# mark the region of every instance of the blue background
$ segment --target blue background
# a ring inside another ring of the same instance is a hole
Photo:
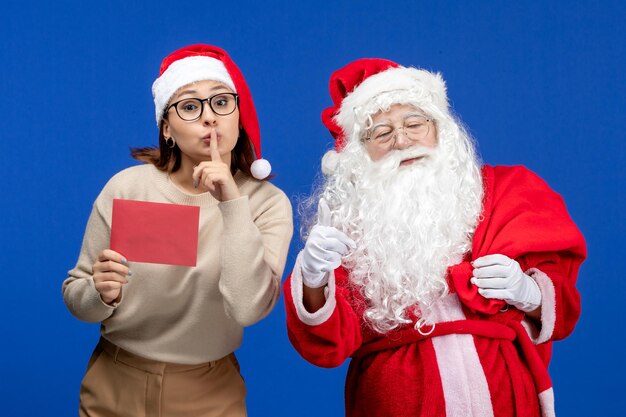
[[[491,164],[524,164],[542,176],[566,201],[571,214],[588,240],[589,256],[578,277],[584,312],[573,335],[555,346],[551,368],[559,416],[618,416],[625,410],[623,304],[626,286],[621,266],[626,229],[624,223],[624,110],[626,106],[626,55],[625,38],[626,6],[620,1],[533,2],[375,1],[273,1],[101,2],[71,1],[4,1],[0,15],[0,134],[3,157],[0,214],[1,235],[0,414],[4,416],[75,416],[79,385],[90,353],[98,337],[98,326],[76,321],[65,308],[60,285],[76,260],[92,201],[111,175],[132,164],[127,147],[157,144],[151,88],[163,56],[184,45],[203,41],[224,47],[243,71],[254,96],[261,123],[264,156],[273,163],[276,183],[297,203],[297,198],[310,192],[323,152],[333,144],[320,121],[320,111],[330,103],[327,86],[330,73],[357,57],[379,57],[443,72],[452,105],[477,139],[483,160]],[[248,406],[252,416],[342,416],[344,367],[328,371],[305,363],[287,342],[282,300],[268,319],[246,330],[244,346],[238,352],[249,391]],[[302,244],[296,234],[287,263],[289,271]]]

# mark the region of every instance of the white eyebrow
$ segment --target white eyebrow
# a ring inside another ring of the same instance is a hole
[[[423,113],[417,112],[408,112],[410,113],[405,113],[403,117],[403,122],[412,117],[418,117],[426,119],[429,119]],[[393,127],[390,120],[388,119],[386,120],[378,123],[369,128],[372,131],[379,127],[384,126],[389,126]]]
[[[410,113],[406,113],[403,118],[403,120],[405,120],[411,117],[418,117],[426,119],[428,119],[429,118],[422,113],[416,112],[412,112]]]
[[[379,127],[384,126],[388,127],[392,127],[390,122],[386,121],[388,122],[381,122],[376,124],[369,128],[371,129],[368,130],[372,130],[372,131]]]

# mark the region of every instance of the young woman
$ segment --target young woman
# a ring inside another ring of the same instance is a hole
[[[88,222],[81,251],[76,265],[63,284],[63,296],[68,309],[80,320],[101,323],[101,338],[91,358],[81,386],[80,416],[246,416],[244,384],[233,352],[241,344],[243,328],[260,320],[272,310],[279,295],[280,283],[293,228],[291,205],[284,193],[264,179],[270,172],[268,161],[260,159],[260,139],[258,122],[251,95],[241,72],[224,51],[210,45],[193,45],[176,51],[164,59],[153,89],[157,123],[160,129],[158,148],[133,149],[132,157],[146,163],[121,171],[108,182],[96,200]],[[200,207],[196,267],[191,267],[126,261],[124,254],[109,249],[113,199],[138,200]]]

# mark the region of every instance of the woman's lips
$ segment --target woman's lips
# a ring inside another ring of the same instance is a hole
[[[215,127],[212,127],[209,131],[202,139],[202,140],[206,145],[210,145],[211,138],[214,137],[219,142],[221,136]]]

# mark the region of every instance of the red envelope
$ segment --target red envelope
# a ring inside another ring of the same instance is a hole
[[[196,266],[199,220],[199,207],[173,204],[157,203],[131,200],[113,199],[113,205],[110,248],[115,251],[125,256],[128,261],[189,266]]]

